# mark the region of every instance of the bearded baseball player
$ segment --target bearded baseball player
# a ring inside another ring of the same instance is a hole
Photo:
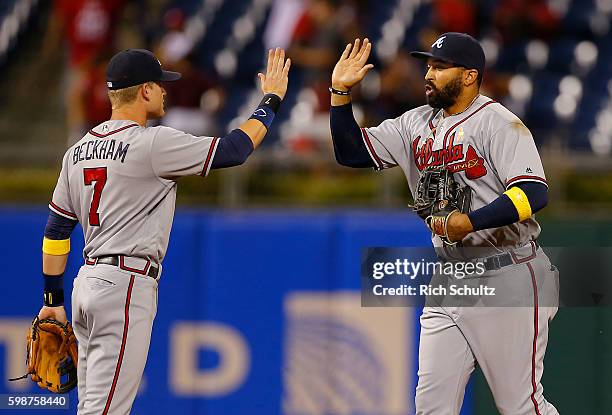
[[[549,415],[558,413],[554,406],[545,399],[541,382],[549,323],[557,312],[556,304],[538,305],[540,295],[558,296],[558,273],[536,241],[541,231],[533,215],[547,204],[547,185],[541,161],[531,133],[519,118],[499,103],[479,93],[485,65],[485,55],[479,42],[467,34],[447,33],[438,38],[429,52],[411,52],[412,56],[426,61],[425,90],[427,105],[406,112],[397,118],[385,120],[377,127],[360,129],[352,114],[350,91],[373,66],[367,62],[371,49],[368,39],[347,45],[332,74],[331,97],[331,129],[336,159],[339,164],[353,168],[371,167],[378,170],[399,166],[403,171],[415,200],[415,209],[431,229],[433,244],[441,260],[452,258],[455,251],[472,247],[480,250],[482,263],[489,278],[510,278],[515,287],[523,286],[532,302],[524,307],[474,307],[442,306],[428,301],[421,317],[418,381],[416,392],[416,413],[432,415],[458,414],[462,405],[466,384],[477,363],[482,368],[500,413],[510,415]],[[448,199],[439,204],[421,201],[425,195],[437,192],[447,180],[455,183],[445,189],[450,193],[458,186],[468,198],[461,206],[449,207]],[[431,181],[441,177],[445,179],[433,185]]]
[[[111,119],[95,127],[65,153],[59,178],[49,206],[50,211],[43,242],[44,305],[37,316],[41,319],[51,318],[65,323],[63,276],[70,247],[70,236],[77,222],[81,223],[85,237],[84,264],[80,269],[72,289],[72,313],[74,330],[78,343],[78,414],[126,414],[130,412],[145,366],[157,304],[157,290],[174,214],[178,178],[197,174],[205,178],[210,170],[241,165],[265,136],[286,93],[290,63],[282,49],[269,50],[266,74],[259,74],[263,100],[248,120],[224,137],[197,137],[164,126],[146,127],[146,121],[164,116],[165,91],[162,83],[179,79],[181,74],[163,70],[159,61],[147,49],[124,50],[113,57],[107,68],[107,82],[112,109]]]

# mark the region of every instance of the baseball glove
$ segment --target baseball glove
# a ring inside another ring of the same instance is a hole
[[[19,378],[9,379],[14,380],[23,379],[30,375],[32,380],[41,387],[55,393],[66,393],[77,386],[77,342],[72,328],[69,322],[63,324],[53,319],[40,320],[37,316],[33,321],[27,335],[27,348],[26,363],[28,367],[25,375]],[[61,381],[63,376],[66,381]]]
[[[449,244],[454,244],[448,237],[447,229],[448,219],[454,212],[468,213],[471,201],[471,189],[466,186],[462,186],[453,178],[453,173],[444,166],[430,166],[423,170],[420,177],[415,194],[413,209],[421,218],[425,220],[428,226],[435,234],[439,235],[444,243]]]

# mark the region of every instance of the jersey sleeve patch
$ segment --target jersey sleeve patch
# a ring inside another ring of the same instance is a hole
[[[218,137],[214,137],[212,142],[209,148],[208,153],[204,162],[204,164],[201,175],[202,177],[206,177],[210,170],[212,163],[213,158],[216,151],[219,139]]]
[[[78,220],[77,216],[73,213],[61,208],[55,204],[51,201],[49,204],[49,209],[56,213],[57,214],[68,219],[74,220]]]
[[[508,180],[506,183],[506,189],[510,188],[512,186],[522,182],[536,182],[541,183],[548,187],[548,185],[545,179],[541,177],[537,176],[527,175],[520,175],[522,176],[517,176]]]

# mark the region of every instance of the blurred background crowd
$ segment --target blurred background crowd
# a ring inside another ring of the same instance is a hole
[[[611,0],[51,0],[3,0],[0,5],[0,58],[1,78],[0,157],[3,165],[19,169],[28,179],[47,175],[31,173],[45,166],[55,169],[64,148],[80,138],[87,129],[110,117],[104,74],[108,59],[119,49],[142,47],[154,50],[165,66],[183,73],[183,80],[168,86],[169,103],[166,117],[159,122],[198,135],[222,135],[238,125],[261,99],[255,75],[263,67],[266,48],[284,46],[293,62],[289,91],[272,130],[247,170],[269,173],[265,179],[254,182],[246,172],[224,172],[210,191],[220,197],[185,196],[187,201],[239,206],[251,203],[333,204],[346,202],[364,204],[401,205],[409,196],[398,173],[385,173],[378,183],[370,172],[346,172],[334,166],[329,129],[329,86],[331,71],[344,45],[356,37],[368,37],[375,43],[371,60],[375,66],[354,95],[356,117],[362,125],[374,125],[424,103],[423,63],[408,57],[409,50],[428,48],[441,32],[456,31],[473,34],[482,42],[488,59],[482,92],[504,104],[522,118],[533,133],[545,162],[555,206],[567,212],[586,201],[596,209],[607,208],[612,195],[610,172],[612,145],[612,46],[609,41],[612,10]],[[17,178],[6,186],[19,187]]]

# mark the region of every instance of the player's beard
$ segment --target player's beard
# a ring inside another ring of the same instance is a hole
[[[462,91],[462,78],[459,76],[450,81],[440,90],[436,88],[432,82],[428,81],[426,83],[432,88],[432,92],[428,97],[426,94],[427,104],[436,109],[448,108],[454,105]]]

